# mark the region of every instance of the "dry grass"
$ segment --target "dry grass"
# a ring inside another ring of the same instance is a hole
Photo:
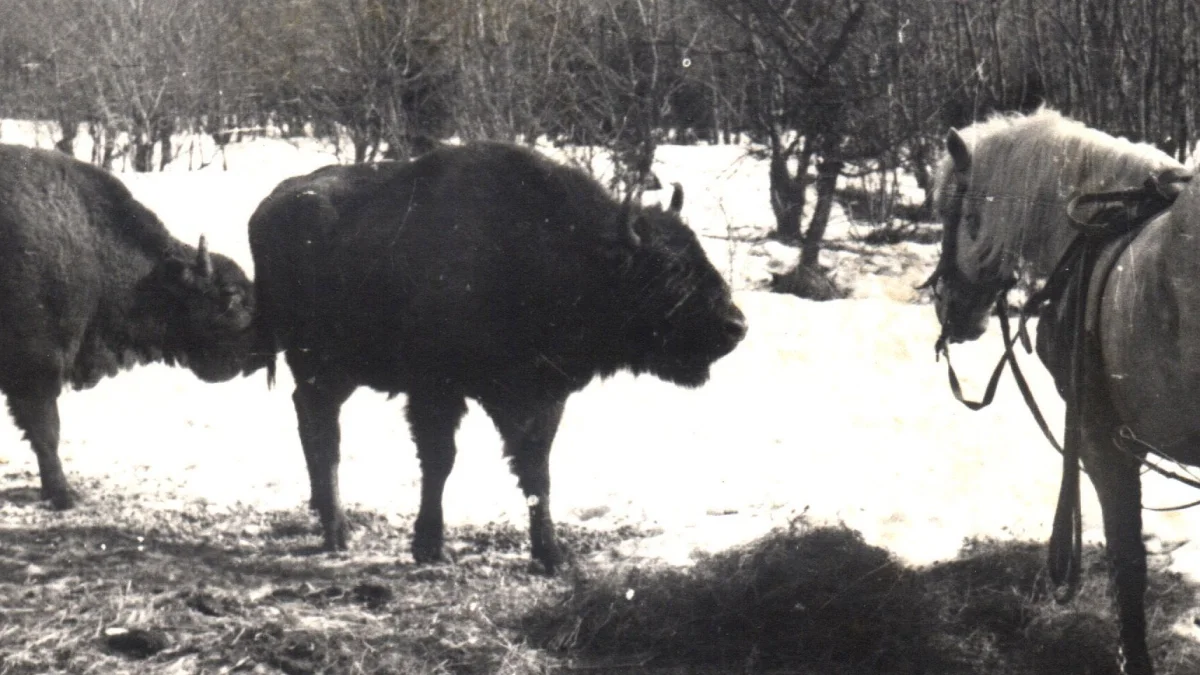
[[[923,673],[1013,675],[1116,675],[1115,622],[1110,606],[1106,568],[1099,549],[1088,550],[1086,581],[1079,599],[1065,607],[1048,599],[1043,581],[1045,546],[1025,543],[969,542],[958,559],[921,569],[907,568],[882,549],[866,545],[858,534],[845,528],[809,528],[798,522],[788,531],[778,531],[747,546],[700,559],[694,569],[615,569],[598,578],[581,581],[559,604],[534,611],[525,626],[532,640],[579,667],[600,672],[642,671],[848,674]],[[1174,625],[1187,618],[1197,590],[1157,562],[1147,599],[1152,626],[1151,642],[1161,673],[1200,673],[1200,646],[1175,632]]]
[[[315,520],[307,511],[261,512],[249,507],[214,510],[199,502],[167,511],[125,495],[105,493],[101,485],[85,485],[86,503],[63,515],[46,510],[27,487],[0,490],[0,674],[81,673],[247,672],[284,673],[541,673],[554,661],[526,647],[516,627],[523,612],[566,584],[531,573],[525,533],[512,527],[450,528],[448,546],[457,564],[417,567],[407,552],[412,522],[352,511],[356,537],[351,555],[318,554]],[[631,531],[608,534],[566,527],[562,539],[578,554],[600,551]],[[36,476],[26,474],[14,477],[23,485],[35,484]]]
[[[199,502],[166,507],[85,484],[88,502],[66,515],[47,511],[26,487],[0,490],[0,675],[35,673],[502,673],[588,672],[881,674],[885,673],[1096,674],[1115,672],[1114,629],[1099,552],[1090,549],[1083,597],[1068,607],[1058,607],[1042,591],[1044,546],[974,542],[956,560],[923,569],[908,568],[845,528],[810,528],[801,522],[744,547],[702,558],[690,569],[630,565],[609,554],[621,540],[644,535],[632,528],[610,533],[563,527],[560,534],[582,561],[562,580],[532,574],[524,531],[511,527],[453,528],[447,533],[455,564],[415,567],[407,551],[410,521],[352,512],[356,536],[350,555],[319,554],[317,528],[307,511],[262,512],[248,506],[217,510]],[[1193,603],[1196,588],[1161,570],[1159,559],[1149,595],[1156,657],[1164,674],[1200,672],[1200,648],[1171,630]],[[9,474],[0,479],[31,486],[36,476]]]

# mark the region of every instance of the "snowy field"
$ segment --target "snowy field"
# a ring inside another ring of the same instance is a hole
[[[757,290],[795,251],[763,239],[772,221],[766,194],[766,165],[736,147],[664,147],[655,169],[665,185],[679,180],[687,191],[684,213],[716,265],[727,273],[751,327],[745,343],[715,366],[710,384],[690,392],[647,377],[619,376],[593,384],[570,400],[552,455],[553,511],[558,520],[604,528],[630,523],[659,529],[662,535],[628,543],[627,554],[685,563],[693,550],[718,550],[753,538],[803,512],[817,523],[844,523],[910,562],[923,563],[954,556],[967,536],[1045,540],[1049,535],[1061,460],[1042,438],[1008,377],[991,408],[973,414],[950,398],[943,365],[932,358],[937,325],[930,305],[917,303],[912,287],[929,273],[936,247],[900,245],[888,263],[863,265],[828,250],[843,283],[853,282],[854,298],[819,304]],[[268,391],[264,375],[206,386],[184,371],[151,365],[61,397],[62,457],[70,475],[95,477],[117,490],[146,494],[164,510],[203,500],[214,510],[238,503],[288,509],[306,500],[308,487],[290,399],[291,381],[284,367],[277,388]],[[245,225],[256,204],[282,179],[338,160],[317,144],[262,139],[234,146],[204,170],[188,171],[186,156],[163,174],[121,174],[136,196],[158,213],[175,235],[193,243],[205,233],[213,250],[228,254],[252,272]],[[418,500],[419,469],[402,413],[403,402],[361,389],[344,408],[341,480],[345,502],[389,514],[414,514]],[[459,456],[445,499],[447,525],[501,521],[524,524],[525,505],[500,455],[500,440],[486,416],[473,404],[458,434]],[[1200,528],[1200,511],[1144,515],[1152,553],[1167,543],[1186,542],[1171,554],[1174,568],[1200,580],[1200,544],[1188,541]],[[1001,348],[995,327],[982,341],[955,349],[955,361],[969,393],[978,396]],[[26,474],[29,486],[36,485],[36,462],[9,420],[0,420],[0,474]],[[1033,357],[1023,362],[1050,420],[1062,420],[1062,403]],[[1145,502],[1151,507],[1194,500],[1190,491],[1148,475]],[[1084,494],[1085,538],[1101,540],[1099,509],[1089,483]],[[829,239],[853,245],[853,232],[864,230],[836,210]],[[26,125],[0,124],[0,141],[36,143],[39,137]],[[667,199],[668,189],[646,199]]]

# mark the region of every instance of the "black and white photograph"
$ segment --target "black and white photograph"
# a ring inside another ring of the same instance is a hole
[[[1175,0],[0,0],[0,399],[0,674],[751,675],[1200,675],[1200,3]]]

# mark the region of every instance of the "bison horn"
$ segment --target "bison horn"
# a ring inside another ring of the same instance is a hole
[[[637,215],[630,211],[624,220],[622,231],[624,239],[632,248],[636,248],[640,246],[641,240],[635,229],[637,219]]]
[[[683,205],[683,200],[684,196],[683,189],[680,183],[676,182],[673,185],[673,191],[668,210],[673,213],[678,214],[680,213]]]
[[[211,276],[213,269],[212,260],[207,248],[207,244],[205,236],[201,234],[197,250],[196,266],[201,276],[206,278]]]
[[[637,233],[635,227],[638,216],[632,206],[632,195],[629,195],[622,204],[617,223],[620,239],[626,244],[633,248],[639,247],[641,243],[641,239]]]

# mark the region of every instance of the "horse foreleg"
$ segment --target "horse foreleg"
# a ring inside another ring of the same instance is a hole
[[[1152,675],[1153,669],[1147,646],[1144,600],[1147,583],[1146,553],[1142,539],[1141,490],[1139,467],[1136,460],[1116,447],[1110,431],[1093,424],[1085,432],[1084,463],[1098,495],[1103,517],[1107,551],[1118,609],[1121,654],[1125,675]]]

